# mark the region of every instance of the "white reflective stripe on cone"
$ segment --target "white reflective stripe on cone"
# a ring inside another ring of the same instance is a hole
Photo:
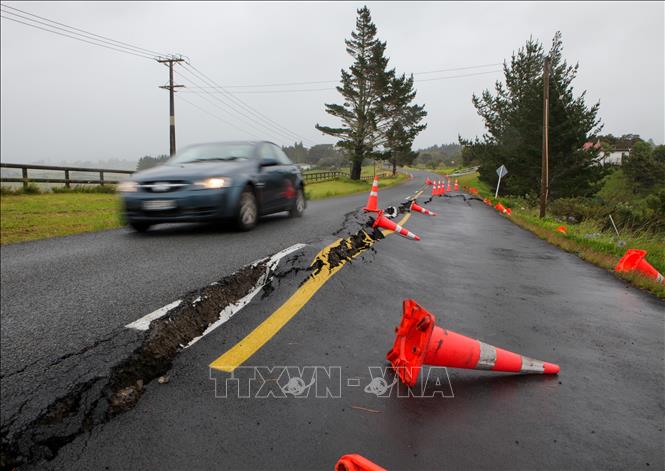
[[[525,356],[521,356],[522,363],[520,371],[522,373],[544,373],[544,365],[542,361],[536,360]]]
[[[496,360],[496,348],[493,346],[480,341],[478,341],[480,348],[480,352],[479,359],[477,363],[475,369],[490,370],[495,366]]]

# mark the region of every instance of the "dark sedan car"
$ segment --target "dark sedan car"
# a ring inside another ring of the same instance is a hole
[[[271,142],[250,142],[245,141],[201,144],[187,147],[179,151],[163,165],[135,173],[130,179],[117,185],[122,198],[125,221],[134,229],[142,233],[157,223],[233,220],[241,230],[248,230],[256,226],[259,216],[284,211],[295,217],[302,215],[306,205],[303,180],[299,168],[291,162],[281,148]]]

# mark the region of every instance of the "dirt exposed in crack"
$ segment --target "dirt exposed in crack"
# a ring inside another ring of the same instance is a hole
[[[20,430],[9,432],[4,424],[1,432],[2,448],[0,455],[0,470],[7,470],[43,459],[49,460],[56,456],[59,449],[96,425],[104,423],[135,406],[144,391],[144,386],[168,372],[178,352],[193,339],[201,335],[209,325],[216,321],[223,308],[238,301],[256,287],[262,277],[266,276],[266,261],[253,266],[248,266],[211,285],[187,294],[179,305],[163,317],[152,322],[137,348],[111,368],[110,375],[91,379],[73,386],[66,395],[57,399],[39,416]]]

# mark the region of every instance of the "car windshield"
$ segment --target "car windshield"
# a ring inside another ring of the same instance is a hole
[[[177,152],[173,158],[168,163],[172,165],[177,164],[201,162],[214,161],[222,161],[245,160],[252,157],[254,145],[249,143],[217,143],[215,144],[204,144],[187,147]]]

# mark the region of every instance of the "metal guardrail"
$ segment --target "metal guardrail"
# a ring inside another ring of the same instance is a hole
[[[114,174],[131,175],[136,171],[128,170],[105,169],[93,168],[71,167],[40,165],[23,164],[0,163],[0,168],[20,169],[22,173],[22,177],[0,177],[1,182],[23,183],[23,187],[27,187],[29,183],[64,183],[67,188],[72,184],[98,184],[103,186],[108,183],[113,184],[118,183],[118,180],[109,180],[105,179],[105,174]],[[28,171],[31,170],[64,171],[64,178],[30,178]],[[92,179],[70,178],[70,172],[79,172],[98,173],[99,179]]]
[[[118,180],[111,180],[105,179],[105,174],[132,175],[135,171],[128,170],[123,170],[92,168],[22,164],[0,163],[0,168],[21,169],[21,177],[0,177],[0,182],[17,183],[22,183],[23,187],[27,187],[30,183],[64,183],[66,188],[70,188],[71,184],[97,184],[101,185],[118,183]],[[322,171],[320,172],[307,172],[303,173],[303,177],[306,183],[314,183],[328,181],[341,177],[349,177],[347,173],[340,171]],[[30,177],[28,171],[31,170],[54,171],[64,172],[64,178],[52,178]],[[98,179],[93,178],[89,179],[75,178],[71,178],[70,172],[77,172],[98,173]],[[373,181],[373,175],[361,176],[361,180],[366,181]],[[376,174],[381,177],[390,176],[389,172],[382,172]]]

